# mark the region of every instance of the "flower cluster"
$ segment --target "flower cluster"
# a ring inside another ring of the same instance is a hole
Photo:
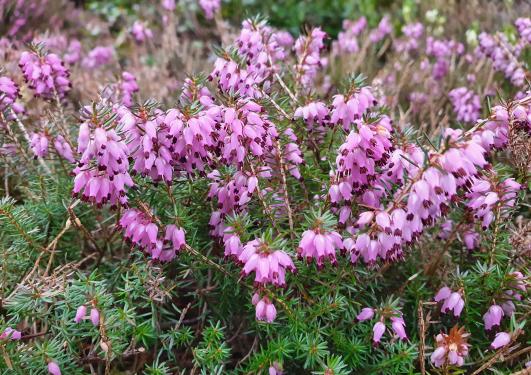
[[[354,262],[361,253],[366,262],[373,263],[379,255],[384,259],[397,259],[403,256],[402,246],[413,243],[427,227],[435,225],[437,219],[447,215],[451,206],[457,199],[458,189],[470,189],[481,168],[490,167],[484,157],[492,145],[501,142],[498,136],[505,133],[496,133],[486,124],[485,128],[479,129],[475,132],[466,136],[459,130],[447,129],[445,135],[452,145],[441,153],[434,152],[425,159],[425,155],[419,154],[418,162],[405,156],[416,167],[411,169],[410,182],[395,192],[393,201],[384,209],[376,209],[361,216],[356,226],[363,228],[368,227],[368,233],[356,233],[356,238],[349,241],[347,248],[351,253]],[[490,124],[507,129],[507,115],[498,111],[491,120]],[[338,168],[343,166],[341,161],[346,153],[340,150]],[[417,167],[428,161],[434,165],[421,169]],[[374,208],[382,204],[377,199],[369,204]],[[360,155],[359,160],[367,166],[367,160]],[[368,181],[376,179],[373,171]],[[396,167],[395,162],[389,161],[389,166]],[[334,201],[334,194],[331,190],[331,201]]]
[[[454,292],[447,286],[441,288],[435,296],[434,299],[435,302],[442,302],[441,313],[447,313],[452,310],[455,317],[459,317],[464,307],[465,303],[460,292],[461,291]]]
[[[356,120],[360,120],[364,114],[366,114],[368,110],[373,108],[378,103],[371,91],[369,87],[363,87],[353,93],[353,94],[347,96],[340,94],[335,95],[332,104],[332,109],[330,115],[330,123],[335,125],[340,124],[347,131],[349,131]]]
[[[525,277],[521,272],[517,271],[509,274],[508,286],[509,288],[502,293],[501,300],[502,301],[501,306],[505,315],[509,317],[513,315],[516,309],[514,301],[521,301],[523,298],[521,292],[525,293],[527,290],[526,284]]]
[[[95,69],[104,65],[106,65],[112,62],[115,56],[115,49],[111,46],[98,46],[93,48],[83,60],[82,64],[84,68],[91,69]]]
[[[137,209],[129,209],[124,212],[122,217],[120,218],[119,225],[124,231],[125,237],[132,243],[136,245],[152,255],[153,255],[162,250],[162,241],[159,241],[158,237],[159,227],[155,224],[150,216],[143,212]]]
[[[86,119],[80,126],[78,140],[78,152],[81,156],[78,161],[78,165],[73,171],[75,175],[73,193],[76,196],[80,194],[83,200],[92,202],[100,206],[108,202],[113,206],[127,206],[127,197],[125,193],[127,187],[132,187],[134,184],[129,173],[128,149],[124,139],[116,129],[116,123],[115,116],[110,109],[99,108],[96,104],[93,108],[85,107],[82,111],[82,117]]]
[[[350,54],[357,53],[360,49],[357,37],[364,31],[367,25],[367,21],[365,17],[360,17],[357,21],[348,20],[344,20],[342,24],[342,31],[339,32],[337,40],[332,43],[333,55]]]
[[[290,34],[276,32],[263,22],[247,20],[242,23],[242,28],[240,34],[235,42],[236,47],[239,55],[245,59],[247,71],[254,77],[255,83],[271,83],[268,79],[271,74],[278,72],[278,67],[277,63],[287,57],[285,47],[290,47],[293,42]],[[264,89],[268,86],[264,84]]]
[[[310,102],[303,106],[297,108],[294,114],[294,118],[297,119],[301,118],[304,122],[309,133],[314,141],[318,144],[322,142],[327,131],[327,126],[329,125],[330,117],[330,111],[326,104],[319,101]]]
[[[46,156],[48,152],[48,148],[49,142],[48,135],[44,132],[40,132],[42,133],[34,133],[31,137],[30,147],[34,154],[35,159],[36,158],[41,157],[41,158]]]
[[[223,220],[225,216],[244,211],[247,204],[250,201],[253,194],[258,187],[258,177],[244,172],[237,172],[227,181],[223,181],[219,171],[215,170],[207,175],[212,180],[208,196],[209,199],[217,198],[217,210],[212,213],[210,221],[211,233],[215,236],[224,236],[224,231]]]
[[[136,256],[121,265],[135,267],[131,277],[143,276],[140,284],[114,276],[110,294],[96,271],[86,282],[64,284],[65,293],[51,295],[58,313],[49,322],[75,314],[66,324],[88,322],[72,328],[73,346],[54,348],[65,340],[63,330],[57,330],[39,363],[55,375],[70,368],[67,362],[79,344],[85,354],[105,356],[93,346],[99,341],[102,351],[110,355],[105,339],[113,340],[113,357],[130,342],[130,331],[124,331],[113,307],[123,296],[111,290],[128,290],[140,297],[126,313],[140,327],[157,300],[163,313],[179,307],[184,318],[188,311],[219,315],[214,303],[237,283],[251,290],[249,307],[259,322],[273,323],[281,308],[295,317],[319,315],[319,321],[299,319],[302,335],[284,335],[288,347],[326,348],[335,333],[347,329],[353,294],[361,301],[377,301],[385,291],[397,291],[404,297],[404,313],[431,306],[447,316],[425,332],[467,313],[467,324],[487,330],[474,339],[475,357],[489,345],[496,350],[518,340],[518,319],[511,319],[512,333],[500,332],[523,303],[527,289],[526,277],[516,270],[526,261],[515,244],[510,263],[497,253],[511,242],[499,224],[519,209],[517,200],[526,176],[507,177],[513,171],[522,169],[514,160],[502,170],[494,151],[507,147],[517,159],[516,139],[527,146],[531,128],[531,95],[522,91],[527,67],[516,59],[527,54],[531,26],[528,18],[515,21],[521,40],[499,34],[481,34],[475,55],[450,35],[441,36],[444,24],[432,10],[426,17],[431,25],[423,25],[408,14],[396,21],[385,15],[374,30],[367,30],[366,18],[346,22],[328,52],[325,32],[317,26],[295,40],[289,32],[275,29],[258,18],[242,22],[239,32],[221,20],[220,0],[198,0],[208,21],[197,25],[218,28],[231,45],[218,49],[209,73],[186,78],[172,59],[162,53],[175,45],[175,31],[185,40],[182,45],[203,55],[203,43],[186,43],[188,25],[176,27],[175,0],[163,0],[140,21],[129,13],[108,32],[97,32],[100,46],[82,44],[71,37],[82,33],[34,32],[57,54],[43,54],[39,48],[19,53],[20,42],[0,39],[0,57],[9,70],[12,56],[19,60],[27,85],[20,88],[10,77],[0,77],[1,159],[8,161],[3,189],[9,197],[1,202],[0,222],[8,226],[7,237],[18,236],[12,248],[47,249],[37,267],[48,265],[43,275],[66,259],[55,252],[58,240],[71,261],[91,262],[93,249],[101,251],[98,258],[112,266],[98,268],[108,278],[116,262],[135,248],[146,254],[147,262]],[[366,358],[370,365],[409,345],[396,342],[409,340],[400,301],[388,299],[382,307],[364,307],[357,316],[357,330],[370,333],[357,344],[364,353],[387,338],[392,349]],[[35,227],[42,228],[44,213],[50,217],[45,235],[29,229],[29,220],[4,220],[4,205],[14,207],[13,219],[20,218],[15,202],[25,206],[55,184],[70,181],[67,172],[74,174],[72,195],[98,207],[87,207],[75,198],[67,209],[74,217],[61,227],[62,189],[54,189],[49,210],[35,209]],[[435,367],[462,366],[468,353],[467,332],[458,326],[438,335],[431,359]],[[205,340],[190,340],[196,347],[185,354],[199,371],[212,371],[202,341],[211,341],[224,357],[223,328],[210,332],[201,320],[186,318],[186,324],[202,328]],[[519,87],[516,99],[496,108],[481,121],[482,99],[506,88],[483,58],[487,57]],[[415,298],[401,290],[413,280],[422,295],[438,279],[447,280],[453,266],[459,267],[453,289],[443,285],[430,304],[411,306]],[[264,358],[241,361],[242,371],[253,372],[255,363],[275,374],[283,372],[277,353],[266,345],[258,351]],[[28,171],[56,176],[42,180],[39,194],[30,194],[37,184],[22,179],[28,150],[41,165]],[[99,102],[81,109],[81,122],[72,130],[74,99],[86,99],[104,86]],[[224,293],[209,293],[209,304],[188,304],[178,294],[191,295],[197,286],[210,290],[214,284]],[[326,359],[326,372],[354,365],[346,371],[371,372],[358,363],[343,362],[341,354]],[[14,289],[6,307],[8,323],[17,318],[19,299],[18,277],[9,277]],[[10,352],[22,334],[8,326],[0,337],[14,363],[19,360]],[[293,318],[271,327],[255,326],[275,336],[290,329]],[[370,87],[362,77],[345,79],[346,88],[337,85],[349,69],[368,72]],[[78,339],[92,321],[102,338],[91,342]],[[37,93],[24,112],[18,102],[29,88]],[[21,264],[37,259],[11,250],[7,258]],[[71,80],[62,60],[71,66],[75,91],[65,101]],[[484,248],[493,231],[496,235],[486,266]],[[18,319],[27,338],[39,330]],[[161,98],[134,103],[141,85],[143,94]],[[524,217],[513,235],[516,244],[526,228]],[[411,366],[413,351],[406,350],[399,364]],[[181,280],[167,289],[163,271]],[[418,241],[417,257],[406,257],[408,249]],[[88,246],[69,246],[70,239],[87,240]],[[95,290],[67,292],[93,283]],[[182,270],[199,261],[203,265],[192,272]],[[450,118],[450,128],[434,129],[430,124],[446,124]],[[121,24],[126,26],[118,40],[112,40]],[[184,252],[189,253],[177,262],[163,265]],[[230,277],[235,267],[242,272],[240,279]],[[288,366],[297,373],[299,357]],[[467,33],[467,42],[474,48],[474,35]],[[314,371],[309,356],[303,368]],[[394,26],[403,28],[401,35],[393,35]],[[386,267],[400,260],[405,267]],[[475,289],[478,275],[486,281]],[[79,295],[95,296],[90,300],[78,300]],[[381,263],[387,271],[374,274]],[[337,276],[327,265],[337,266]],[[159,358],[150,348],[149,358]],[[84,229],[78,234],[69,226]],[[28,363],[25,350],[20,358]]]
[[[446,76],[449,70],[451,57],[457,55],[461,55],[464,51],[464,45],[453,40],[440,40],[429,36],[426,40],[426,55],[435,57],[435,62],[432,68],[432,75],[435,80],[440,80]]]
[[[119,222],[119,227],[123,229],[125,237],[134,244],[151,255],[152,259],[167,262],[175,258],[176,254],[184,249],[186,245],[185,233],[184,229],[173,224],[167,225],[165,229],[165,233],[163,238],[159,237],[159,226],[153,222],[153,216],[137,209],[127,209],[124,213]]]
[[[163,115],[156,113],[152,116],[148,115],[145,110],[141,110],[138,116],[133,115],[124,111],[124,119],[127,118],[124,128],[128,136],[128,150],[134,161],[133,171],[144,176],[149,176],[154,182],[163,181],[170,185],[173,178],[173,145]]]
[[[126,71],[122,72],[122,78],[120,84],[121,102],[124,106],[129,107],[133,104],[133,94],[139,91],[139,88],[136,79],[134,75]]]
[[[85,305],[81,305],[77,308],[74,320],[75,323],[79,323],[84,320],[87,319],[87,306]],[[97,327],[100,323],[100,313],[98,309],[94,306],[92,306],[91,310],[90,308],[89,318],[92,324]]]
[[[324,47],[324,41],[327,36],[327,34],[319,28],[314,28],[308,35],[299,37],[296,41],[294,47],[297,59],[297,64],[295,67],[297,74],[297,80],[301,83],[303,87],[309,87],[314,81],[318,72],[328,62],[320,56],[321,51]]]
[[[481,105],[479,96],[472,91],[465,87],[460,87],[450,91],[448,95],[453,105],[457,120],[462,122],[469,123],[473,123],[478,119],[480,115]]]
[[[67,161],[71,163],[75,163],[75,160],[72,149],[70,145],[66,139],[61,135],[59,135],[54,139],[53,143],[58,155]]]
[[[491,35],[486,33],[481,33],[479,36],[479,40],[478,53],[482,56],[486,57],[491,60],[494,68],[497,71],[503,72],[506,78],[508,78],[514,86],[520,87],[525,84],[525,71],[518,63],[516,58],[519,56],[520,50],[517,46],[514,46],[509,43],[506,36],[502,34]]]
[[[268,323],[272,323],[275,320],[277,313],[276,309],[274,305],[268,297],[261,298],[256,292],[252,298],[252,302],[255,307],[256,311],[255,316],[256,314],[256,319],[260,321],[264,321]]]
[[[497,183],[485,178],[477,178],[474,182],[467,194],[467,208],[473,213],[474,219],[481,221],[481,226],[484,231],[488,228],[499,210],[499,215],[506,215],[511,208],[514,207],[518,193],[522,186],[512,178],[505,179],[503,182]]]
[[[235,232],[234,228],[229,226],[225,228],[223,235],[223,242],[225,251],[224,252],[225,257],[230,258],[237,260],[239,256],[243,250],[243,247],[240,236]]]
[[[521,38],[524,43],[531,44],[531,18],[519,18],[515,21],[515,25]]]
[[[22,105],[16,101],[19,96],[19,88],[17,84],[12,80],[9,77],[3,76],[0,79],[0,112],[3,112],[10,108],[16,113],[21,113],[24,109]]]
[[[337,265],[336,254],[336,249],[343,249],[343,242],[340,234],[334,231],[328,231],[324,226],[324,219],[318,218],[314,221],[312,229],[306,230],[303,234],[297,250],[298,256],[302,259],[306,259],[308,263],[315,259],[318,268],[324,267],[324,260],[328,259],[332,265]]]
[[[145,23],[141,21],[137,20],[138,21],[135,21],[131,28],[130,32],[132,36],[136,43],[141,44],[153,38],[153,33],[151,29],[147,27]]]
[[[464,363],[464,358],[469,354],[469,347],[467,340],[469,333],[466,333],[464,327],[460,327],[454,326],[449,332],[448,334],[441,333],[436,336],[437,347],[431,355],[431,361],[436,367],[440,367],[446,364],[458,366],[462,366]]]
[[[247,243],[243,248],[243,250],[238,259],[244,265],[242,272],[246,276],[253,272],[255,273],[254,283],[258,285],[272,284],[281,287],[286,285],[286,271],[291,271],[292,273],[296,271],[295,265],[289,255],[282,250],[277,250],[273,248],[262,239],[256,239]]]
[[[275,126],[262,112],[262,107],[253,101],[248,100],[244,102],[238,103],[237,107],[227,107],[222,109],[219,122],[222,125],[216,135],[218,141],[217,148],[221,157],[221,162],[229,164],[242,165],[245,158],[249,155],[260,158],[265,157],[266,153],[271,152],[274,146],[274,140],[279,136]]]
[[[392,130],[391,123],[388,117],[384,116],[372,124],[361,121],[356,122],[357,130],[352,130],[348,136],[344,144],[341,145],[336,160],[336,166],[337,170],[333,178],[333,182],[329,191],[330,199],[333,204],[337,204],[343,200],[349,202],[355,194],[359,195],[363,193],[375,179],[377,172],[377,166],[384,165],[389,157],[392,150],[391,135]]]
[[[239,67],[237,62],[233,61],[228,55],[218,58],[215,63],[214,69],[210,74],[209,79],[212,80],[216,77],[218,82],[218,90],[226,92],[233,92],[243,96],[258,97],[259,95],[254,87],[255,83],[255,78],[246,70]]]
[[[15,340],[15,341],[19,340],[23,337],[22,336],[21,332],[17,330],[10,327],[8,327],[4,329],[4,330],[0,335],[0,340]]]
[[[166,226],[164,242],[169,245],[164,248],[160,254],[156,254],[160,260],[165,261],[170,260],[174,258],[178,252],[182,251],[186,246],[186,242],[185,233],[184,229],[173,224],[171,224]]]
[[[277,144],[277,148],[274,148],[272,154],[282,159],[282,161],[285,165],[286,170],[297,180],[303,180],[299,168],[299,166],[305,163],[303,153],[300,147],[298,139],[294,132],[292,128],[287,128],[283,134],[288,137],[289,142],[282,148],[279,141]],[[279,154],[280,149],[280,156]]]
[[[204,13],[206,19],[213,19],[216,12],[220,9],[221,5],[221,1],[219,0],[199,0],[199,4]]]
[[[405,322],[400,311],[392,308],[375,309],[368,307],[362,309],[357,316],[357,320],[360,321],[370,320],[379,315],[378,321],[373,325],[373,342],[377,345],[380,341],[387,328],[385,324],[388,318],[391,323],[391,328],[399,339],[403,340],[407,340],[407,335],[405,331]]]
[[[247,20],[243,22],[240,34],[231,48],[221,52],[215,62],[213,70],[209,76],[209,80],[216,78],[218,87],[221,92],[236,94],[249,98],[258,98],[263,96],[263,91],[270,91],[272,75],[278,71],[279,67],[277,63],[286,58],[286,48],[291,46],[292,38],[290,34],[285,32],[275,32],[263,22]]]
[[[416,23],[411,23],[403,26],[402,31],[404,35],[404,38],[396,42],[395,49],[399,52],[413,52],[419,50],[419,43],[424,33],[424,27],[422,23],[418,22]]]
[[[63,59],[67,64],[72,65],[76,64],[81,58],[82,47],[80,41],[76,39],[72,39],[69,43],[64,54],[63,55]]]
[[[392,27],[389,16],[384,16],[380,21],[376,29],[372,30],[369,36],[371,42],[376,43],[380,41],[386,37],[384,36],[386,36],[392,32]]]
[[[46,54],[36,46],[34,51],[23,51],[20,57],[19,64],[24,76],[25,81],[34,92],[36,96],[49,100],[55,99],[56,95],[60,99],[64,98],[66,94],[70,89],[69,71],[65,67],[63,61],[55,54],[52,53]]]

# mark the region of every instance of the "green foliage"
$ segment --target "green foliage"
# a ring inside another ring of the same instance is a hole
[[[378,23],[382,14],[389,10],[394,1],[390,0],[380,1],[370,0],[354,1],[342,0],[328,0],[306,1],[291,0],[273,1],[243,0],[223,1],[223,14],[225,18],[236,20],[244,19],[250,15],[261,14],[268,18],[270,24],[281,29],[286,29],[296,36],[306,27],[321,26],[331,37],[336,38],[341,28],[343,19],[354,18],[365,15],[372,26]]]

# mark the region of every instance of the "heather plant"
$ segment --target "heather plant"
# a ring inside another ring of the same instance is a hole
[[[221,1],[161,1],[154,5],[113,2],[66,7],[55,15],[63,21],[48,29],[33,15],[48,12],[45,0],[13,5],[0,1],[0,15],[8,32],[0,41],[0,153],[1,167],[0,234],[1,293],[0,316],[0,368],[4,374],[220,374],[224,373],[267,374],[394,374],[527,373],[531,362],[527,321],[530,311],[528,289],[531,226],[527,196],[531,169],[531,87],[529,83],[530,27],[529,4],[515,2],[511,11],[501,8],[499,20],[470,9],[479,18],[474,25],[453,16],[470,8],[464,6],[427,8],[408,0],[381,13],[371,12],[344,19],[336,39],[326,33],[327,25],[305,25],[298,35],[258,15],[232,22],[224,17],[232,5]]]

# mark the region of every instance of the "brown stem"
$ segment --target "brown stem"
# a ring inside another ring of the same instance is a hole
[[[284,192],[284,202],[288,215],[288,219],[290,230],[290,237],[292,241],[295,239],[294,235],[295,235],[294,231],[293,216],[289,201],[289,195],[287,183],[286,172],[286,167],[283,160],[281,147],[279,142],[277,139],[277,152],[280,165],[280,170],[282,181],[282,188]]]

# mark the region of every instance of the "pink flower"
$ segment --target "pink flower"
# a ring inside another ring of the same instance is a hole
[[[78,323],[82,321],[86,316],[87,309],[85,305],[82,305],[77,308],[76,314],[74,319],[75,323]]]
[[[446,286],[445,286],[441,288],[435,296],[434,299],[437,302],[441,302],[439,301],[445,300],[449,297],[452,292],[451,289]]]
[[[337,205],[343,201],[348,202],[352,200],[354,196],[362,195],[369,187],[371,183],[375,180],[377,172],[377,167],[384,164],[389,157],[392,145],[391,140],[391,128],[389,118],[383,116],[378,122],[367,124],[361,121],[356,121],[358,131],[352,130],[344,143],[340,146],[336,162],[337,170],[333,178],[333,183],[330,188],[329,193],[330,199],[333,205]],[[338,121],[343,115],[348,116],[342,118],[343,123],[348,128],[353,120],[352,112],[348,111],[336,118],[332,115],[332,122]],[[355,108],[360,108],[357,104]]]
[[[372,319],[374,315],[374,309],[367,307],[365,308],[363,308],[359,314],[357,316],[358,321],[362,321]]]
[[[504,315],[504,312],[502,308],[498,305],[491,305],[488,310],[483,316],[483,320],[485,325],[485,330],[490,330],[497,326],[499,327],[500,325],[501,320]]]
[[[511,342],[511,335],[505,332],[500,332],[496,334],[495,338],[491,344],[490,347],[495,350],[499,348],[503,347],[507,345]]]
[[[503,310],[505,315],[510,316],[512,316],[514,313],[516,309],[516,307],[513,301],[505,301],[501,306]]]
[[[21,332],[10,327],[8,327],[4,329],[4,330],[0,335],[0,340],[7,340],[5,339],[14,340],[20,340],[22,336]]]
[[[266,321],[267,323],[271,323],[275,320],[276,316],[276,309],[268,297],[264,297],[258,301],[255,305],[256,311],[256,319],[262,321]]]
[[[94,326],[99,326],[100,322],[100,314],[97,308],[93,307],[90,312],[90,319],[91,321]]]
[[[47,367],[49,374],[54,375],[61,375],[61,371],[60,368],[56,362],[55,362],[52,361],[48,363]]]
[[[373,342],[376,344],[380,342],[380,340],[384,333],[386,329],[384,322],[378,321],[373,327]]]
[[[209,20],[214,18],[214,14],[220,9],[221,5],[221,1],[219,0],[199,0],[199,4],[203,11],[205,16],[205,18],[209,19]]]
[[[273,363],[269,368],[268,373],[269,371],[269,375],[281,375],[283,374],[282,367],[278,362],[273,362]]]
[[[403,38],[396,41],[395,49],[399,52],[413,52],[417,50],[419,46],[419,42],[424,32],[424,26],[420,23],[411,23],[403,26],[402,29],[404,36]]]
[[[479,243],[480,237],[479,233],[476,232],[472,229],[470,229],[464,233],[463,238],[465,245],[468,250],[472,250],[478,247]]]
[[[74,163],[75,161],[72,150],[69,143],[68,143],[62,135],[58,135],[55,139],[54,142],[54,146],[57,152],[60,156],[66,160],[71,163]]]
[[[162,114],[156,113],[153,118],[138,118],[133,122],[128,120],[124,129],[128,135],[129,141],[128,148],[135,161],[132,169],[143,176],[148,176],[155,181],[165,181],[168,185],[172,183],[174,167],[173,167],[175,155],[173,154],[174,148],[168,124],[164,122],[165,118]],[[125,108],[122,113],[129,118],[129,114]]]
[[[440,346],[435,349],[430,358],[433,364],[434,363],[438,368],[444,362],[444,358],[446,357],[447,350],[445,346]]]
[[[324,137],[327,130],[326,126],[327,126],[330,119],[329,110],[325,103],[321,102],[310,102],[304,106],[296,108],[293,118],[302,118],[309,132],[316,138],[319,143]]]
[[[445,77],[448,73],[452,56],[462,54],[464,51],[464,45],[453,40],[437,40],[430,36],[428,36],[426,40],[426,52],[428,56],[432,56],[436,59],[433,65],[432,75],[435,80],[439,80]]]
[[[175,0],[162,0],[161,3],[163,8],[166,10],[171,12],[175,10],[176,6]]]
[[[171,243],[171,249],[164,248],[159,258],[159,259],[163,261],[167,261],[171,260],[175,258],[176,254],[184,249],[186,245],[185,234],[184,229],[172,224],[167,226],[164,238],[165,242]]]
[[[396,335],[402,340],[407,340],[407,335],[405,331],[405,323],[402,317],[401,316],[399,317],[391,317],[392,324],[392,328]]]
[[[400,311],[394,308],[388,307],[376,310],[372,308],[366,307],[361,310],[357,317],[358,322],[372,319],[377,312],[379,316],[378,320],[373,327],[373,341],[375,344],[379,343],[387,328],[385,323],[387,319],[390,319],[392,331],[402,340],[407,340],[407,335],[405,329],[405,322]]]
[[[225,250],[225,257],[231,257],[237,260],[239,256],[243,250],[243,246],[241,242],[240,238],[237,234],[233,232],[233,227],[227,227],[224,232],[223,237],[224,246]]]
[[[79,40],[74,39],[69,42],[67,49],[63,56],[65,62],[70,65],[73,65],[79,61],[80,59],[82,48],[81,44]]]

